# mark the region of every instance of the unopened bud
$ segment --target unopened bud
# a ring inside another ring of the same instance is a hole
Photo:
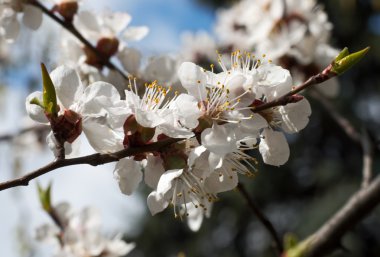
[[[361,60],[366,54],[369,51],[370,47],[366,47],[366,48],[357,52],[350,54],[347,48],[344,48],[334,60],[331,64],[331,67],[330,71],[334,73],[339,75],[345,72],[346,71]]]
[[[67,1],[63,1],[55,6],[54,9],[56,11],[67,21],[70,21],[70,23],[73,19],[75,14],[77,14],[78,8],[79,7],[77,1],[75,0],[65,0]]]
[[[109,38],[105,37],[100,39],[99,39],[98,43],[97,41],[96,49],[100,52],[103,57],[108,59],[118,52],[119,42],[117,38]]]

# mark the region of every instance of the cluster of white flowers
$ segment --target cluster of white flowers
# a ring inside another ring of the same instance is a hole
[[[189,215],[189,221],[195,221],[189,226],[195,229],[199,228],[203,215],[208,213],[211,203],[217,199],[217,193],[231,190],[237,186],[239,174],[250,176],[256,171],[257,160],[250,156],[249,152],[258,148],[265,163],[278,166],[282,165],[289,159],[289,147],[283,133],[296,133],[307,125],[311,110],[308,101],[301,97],[294,103],[283,106],[273,107],[257,113],[252,112],[256,107],[283,95],[292,89],[292,79],[288,71],[265,60],[254,60],[249,53],[243,54],[238,51],[231,53],[231,68],[226,67],[223,61],[219,60],[222,72],[207,71],[191,62],[182,63],[178,71],[178,76],[185,93],[173,92],[172,88],[160,86],[156,81],[146,85],[143,93],[137,85],[136,79],[130,78],[129,89],[125,91],[125,99],[121,98],[115,87],[105,82],[96,82],[87,87],[83,86],[75,70],[62,66],[54,70],[50,75],[56,91],[59,111],[55,120],[45,114],[41,106],[31,103],[31,99],[42,99],[42,92],[34,92],[26,99],[26,107],[30,117],[39,122],[51,122],[53,131],[47,139],[53,150],[57,148],[54,138],[58,135],[65,142],[67,150],[83,130],[89,142],[98,153],[111,153],[124,148],[143,146],[169,138],[178,138],[183,140],[158,151],[142,153],[129,158],[121,159],[116,165],[114,174],[122,192],[128,195],[132,193],[143,179],[143,170],[145,183],[154,190],[148,197],[148,206],[152,214],[163,211],[171,202],[174,206],[175,216]]]
[[[294,78],[296,84],[302,82],[310,76],[315,74],[328,65],[333,58],[337,55],[338,51],[329,45],[332,26],[321,6],[317,4],[315,0],[300,1],[296,0],[243,0],[238,2],[229,9],[218,10],[215,28],[215,33],[218,40],[217,42],[203,33],[198,33],[192,38],[187,35],[186,42],[183,46],[182,54],[185,59],[200,62],[208,55],[210,47],[223,52],[227,49],[238,49],[252,52],[256,54],[268,53],[274,62],[289,70]],[[336,96],[340,86],[335,78],[318,87],[326,96]],[[214,59],[208,58],[212,63]]]
[[[96,209],[88,207],[79,212],[73,212],[69,204],[65,202],[59,204],[52,209],[50,215],[55,222],[55,224],[47,223],[37,228],[36,235],[37,240],[52,244],[55,247],[53,256],[58,257],[95,257],[97,256],[112,257],[124,256],[134,249],[135,245],[134,243],[127,243],[121,239],[121,235],[117,235],[112,238],[105,237],[101,232],[101,221],[100,216]]]
[[[22,20],[25,26],[33,30],[39,29],[42,21],[42,11],[39,9],[31,5],[25,0],[0,0],[0,36],[4,37],[8,42],[12,42],[18,37],[20,30],[20,25],[17,17],[20,12],[22,15]]]

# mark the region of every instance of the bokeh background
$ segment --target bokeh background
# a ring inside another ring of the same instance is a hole
[[[247,206],[239,193],[234,191],[220,194],[220,201],[214,204],[211,217],[206,219],[198,232],[191,232],[183,221],[174,219],[171,209],[152,217],[146,207],[145,200],[148,190],[141,185],[139,192],[130,197],[122,195],[112,177],[113,164],[95,168],[82,166],[57,170],[39,179],[41,185],[53,180],[53,202],[67,200],[76,208],[93,205],[99,208],[103,217],[105,234],[113,235],[117,230],[125,233],[125,240],[136,242],[137,248],[127,256],[139,257],[162,256],[226,257],[245,256],[275,256],[270,237]],[[349,139],[318,101],[310,97],[313,113],[308,126],[299,134],[289,137],[291,156],[287,164],[279,168],[260,164],[258,175],[254,179],[242,178],[242,183],[254,200],[273,223],[281,237],[290,232],[302,239],[315,231],[334,213],[342,206],[352,193],[360,187],[362,176],[362,153],[361,146]],[[367,131],[375,147],[373,172],[378,175],[380,167],[379,149],[380,143],[380,0],[325,0],[319,2],[323,4],[333,26],[332,45],[338,48],[348,47],[354,51],[371,45],[369,55],[357,66],[339,78],[341,85],[340,95],[331,102],[340,113],[350,120],[358,131]],[[105,1],[86,1],[90,9],[101,9],[106,7],[112,10],[126,11],[133,16],[133,25],[146,25],[150,27],[149,37],[134,45],[148,55],[178,52],[181,45],[181,32],[204,30],[212,33],[217,8],[227,7],[237,1],[225,0],[163,0],[159,1],[137,0],[109,0]],[[39,62],[53,63],[52,57],[58,50],[55,40],[58,27],[45,17],[43,28],[33,34],[27,31],[16,44],[0,51],[0,135],[16,132],[27,123],[25,119],[24,103],[26,95],[40,86]],[[35,185],[33,180],[29,187],[11,189],[0,193],[0,252],[2,256],[41,256],[47,250],[34,242],[34,229],[40,224],[49,220],[39,206]],[[52,160],[52,154],[42,146],[45,136],[41,135],[41,146],[30,143],[27,135],[14,140],[0,142],[0,177],[2,181],[42,166]],[[380,256],[380,208],[377,209],[342,238],[345,250],[338,250],[330,256]],[[83,142],[82,153],[90,153],[89,147]]]

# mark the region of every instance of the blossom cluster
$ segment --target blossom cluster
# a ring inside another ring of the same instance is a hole
[[[327,66],[334,57],[338,54],[338,50],[330,46],[330,37],[332,25],[322,7],[314,0],[299,1],[295,0],[244,0],[236,2],[231,8],[218,10],[216,18],[215,31],[216,39],[205,32],[200,32],[192,36],[186,34],[182,52],[184,58],[198,62],[215,62],[214,58],[209,54],[218,49],[222,54],[227,49],[238,49],[248,51],[257,54],[268,53],[274,62],[289,70],[297,84],[303,81]],[[329,97],[337,96],[339,88],[337,79],[331,79],[316,88]]]
[[[101,232],[101,222],[100,215],[97,210],[92,207],[87,207],[79,212],[75,212],[67,202],[62,202],[53,207],[48,213],[54,221],[54,224],[48,223],[44,224],[37,228],[36,233],[36,240],[52,245],[54,248],[54,252],[52,256],[61,257],[73,257],[71,256],[82,257],[96,256],[113,257],[124,256],[134,249],[135,245],[134,243],[127,243],[121,239],[121,235],[117,235],[112,238],[105,237]]]
[[[139,88],[134,78],[130,78],[129,89],[124,92],[125,98],[121,97],[116,87],[106,82],[96,82],[84,88],[77,71],[62,65],[50,73],[50,78],[55,88],[57,105],[55,113],[49,104],[49,109],[43,108],[44,92],[34,92],[26,99],[26,108],[30,117],[36,121],[51,124],[52,131],[48,138],[49,145],[58,156],[59,143],[64,143],[68,155],[72,144],[83,131],[94,150],[100,153],[112,153],[119,150],[143,146],[176,137],[178,142],[164,148],[122,159],[116,164],[114,174],[122,193],[129,195],[136,190],[144,175],[144,182],[153,189],[147,200],[148,206],[152,214],[163,211],[170,203],[174,205],[174,213],[175,217],[189,216],[190,225],[194,230],[198,229],[204,214],[208,214],[212,203],[216,200],[218,193],[234,189],[237,185],[239,175],[253,176],[257,168],[257,161],[249,152],[258,149],[265,163],[278,166],[283,165],[289,159],[289,147],[284,133],[295,133],[301,130],[307,125],[311,111],[308,101],[301,96],[294,96],[294,101],[284,106],[276,106],[255,113],[255,108],[273,100],[291,91],[293,84],[289,71],[262,59],[255,60],[250,54],[237,51],[231,54],[232,67],[227,67],[220,58],[219,63],[221,72],[206,70],[191,62],[183,62],[178,69],[178,76],[182,86],[182,93],[171,88],[159,85],[157,81],[146,83],[144,89]]]

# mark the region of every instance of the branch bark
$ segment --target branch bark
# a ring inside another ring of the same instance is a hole
[[[67,159],[58,159],[36,170],[31,172],[24,176],[16,179],[7,181],[0,184],[0,191],[10,188],[21,186],[27,186],[31,180],[49,172],[57,169],[63,167],[82,164],[86,164],[94,166],[117,161],[123,158],[135,155],[139,153],[158,151],[167,146],[183,139],[175,139],[171,138],[140,147],[128,148],[114,153],[106,154],[102,154],[98,153],[90,155],[75,158]]]
[[[317,74],[312,76],[307,80],[301,84],[295,87],[289,92],[288,93],[269,102],[262,104],[261,105],[252,107],[252,111],[256,113],[273,107],[286,105],[290,103],[294,103],[296,101],[301,100],[298,98],[294,98],[295,94],[296,94],[314,85],[316,85],[322,83],[335,76],[337,75],[335,75],[326,68],[325,70]]]
[[[261,211],[259,207],[255,204],[253,200],[249,195],[244,186],[240,183],[239,182],[237,188],[246,201],[248,205],[253,212],[269,233],[273,240],[274,241],[276,250],[279,256],[281,255],[284,249],[283,250],[283,245],[281,240],[276,231],[273,225],[269,220]]]
[[[338,246],[343,235],[355,225],[368,215],[380,202],[380,176],[378,176],[366,187],[361,189],[353,195],[350,198],[345,205],[316,232],[307,239],[308,243],[307,250],[307,257],[313,257],[322,256],[330,253]]]
[[[66,21],[60,18],[48,9],[42,4],[39,1],[35,0],[31,0],[30,4],[31,4],[38,8],[45,14],[51,18],[53,20],[59,24],[68,31],[87,47],[93,51],[102,62],[104,65],[110,69],[117,71],[124,79],[128,80],[128,76],[120,69],[112,63],[109,59],[104,57],[83,35],[76,29],[71,21]]]

